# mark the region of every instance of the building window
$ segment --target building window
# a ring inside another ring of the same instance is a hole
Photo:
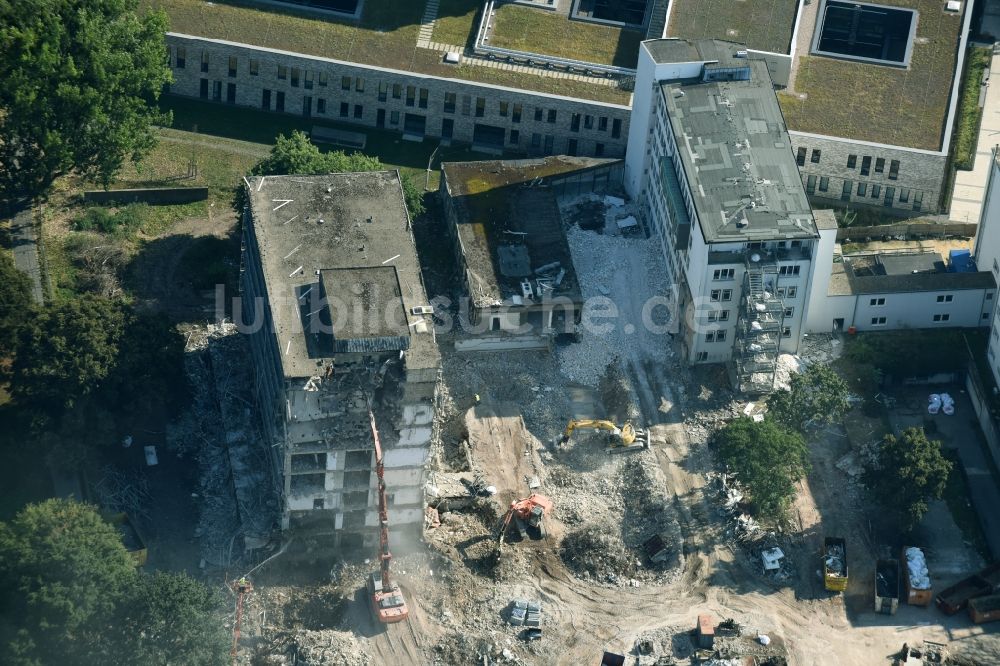
[[[605,144],[598,142],[595,146],[595,156],[599,157],[603,157],[605,152]]]
[[[881,297],[877,298],[870,298],[870,306],[884,306],[886,301],[885,297]]]
[[[304,89],[313,89],[314,81],[314,76],[313,72],[309,70],[304,70]]]
[[[512,123],[520,123],[522,116],[522,105],[516,103],[513,105],[512,116]]]
[[[820,192],[828,192],[829,179],[828,177],[822,176],[819,180],[818,188]]]
[[[881,193],[881,185],[877,184],[873,184],[871,190],[871,198],[876,199],[880,197]]]
[[[886,323],[886,317],[883,316],[879,317],[873,317],[871,320],[871,326],[884,326]]]
[[[899,160],[890,160],[890,167],[888,177],[891,180],[898,180],[899,168],[900,164]]]
[[[511,129],[509,137],[509,141],[510,145],[517,145],[519,142],[519,130]]]
[[[923,192],[918,190],[914,192],[913,209],[915,211],[920,211],[922,206],[922,200],[923,196]]]
[[[728,321],[730,312],[729,310],[720,310],[718,314],[718,320],[721,321]]]
[[[388,95],[388,84],[380,80],[378,88],[378,94],[377,98],[379,102],[386,102]]]
[[[850,154],[852,155],[848,155],[847,162],[847,169],[855,169],[857,161],[857,155]]]
[[[393,84],[392,91],[392,99],[400,99],[402,92],[402,88],[401,84]]]
[[[908,188],[901,188],[900,190],[899,203],[907,203],[909,199],[910,191]]]
[[[581,114],[577,113],[573,113],[571,117],[571,123],[570,130],[573,132],[579,132],[581,119]]]
[[[950,320],[950,314],[936,314],[932,316],[934,322],[946,322]]]
[[[203,50],[201,56],[201,63],[200,67],[202,72],[208,72],[209,68],[209,55],[207,51]]]
[[[708,360],[708,353],[703,351],[698,353],[696,359],[699,362],[704,362]]]
[[[449,93],[445,93],[444,102],[444,113],[455,113],[457,97],[455,93]]]
[[[820,163],[821,151],[818,149],[813,149],[811,155],[811,162],[816,164]]]
[[[536,107],[534,114],[534,121],[540,122],[543,120],[544,110],[540,107]]]
[[[804,166],[807,152],[805,147],[798,147],[796,157],[796,162],[799,167]]]
[[[222,81],[213,81],[213,90],[212,99],[215,101],[221,101],[222,93]]]
[[[985,301],[986,299],[988,301],[993,299],[994,293],[992,292],[987,292],[985,297]]]
[[[549,123],[555,123],[557,118],[557,111],[554,109],[550,109],[547,113],[546,121]]]
[[[318,72],[318,85],[325,88],[328,84],[328,75],[324,72]]]
[[[779,275],[784,276],[796,276],[800,275],[801,266],[797,265],[785,265],[779,267]]]
[[[349,104],[346,102],[342,102],[340,105],[340,109],[339,113],[340,117],[344,117],[344,118],[348,117],[349,113]]]
[[[892,206],[894,199],[895,192],[895,188],[891,186],[887,186],[885,189],[884,206]]]
[[[541,147],[541,135],[538,133],[533,133],[531,140],[531,147],[536,149]]]
[[[462,100],[462,115],[469,116],[471,113],[471,95],[463,95]]]
[[[787,298],[792,299],[797,297],[797,286],[791,286],[786,289]]]
[[[844,201],[849,201],[852,193],[853,181],[845,180],[842,187],[841,199]]]
[[[948,294],[946,295],[938,295],[936,299],[936,303],[949,303],[953,301],[953,295]]]
[[[584,117],[584,128],[587,130],[593,130],[593,116],[585,114]]]
[[[544,138],[544,149],[543,149],[546,154],[552,154],[554,147],[554,136],[550,134],[546,134]]]
[[[176,50],[176,68],[181,69],[185,69],[186,59],[186,51],[185,47],[178,46]]]
[[[326,100],[323,98],[317,98],[317,113],[322,114],[326,114]]]
[[[486,99],[481,97],[476,97],[475,117],[484,117],[485,113]]]
[[[352,80],[350,76],[343,76],[341,86],[342,90],[350,91],[351,87]]]
[[[425,88],[421,88],[419,91],[418,106],[425,109],[428,107],[429,90]]]
[[[621,134],[622,122],[620,118],[615,118],[612,122],[612,129],[611,134],[612,138],[619,138]]]
[[[287,67],[279,64],[277,72],[277,78],[280,80],[287,80]]]
[[[355,81],[355,92],[364,92],[365,86],[365,81],[362,77],[357,77]]]
[[[252,76],[259,76],[259,60],[250,58],[249,61],[249,74]]]
[[[406,98],[405,105],[408,107],[412,107],[415,105],[416,93],[416,86],[406,86]]]
[[[236,77],[237,73],[238,61],[236,57],[230,56],[228,59],[228,77]]]
[[[290,84],[294,87],[298,87],[300,78],[300,72],[299,68],[292,67],[290,74]]]
[[[782,337],[786,338],[791,337],[791,327],[787,326],[786,326],[782,328]]]
[[[867,192],[867,184],[863,182],[859,182],[857,188],[857,196],[866,196]]]
[[[710,291],[710,300],[713,302],[727,302],[732,300],[732,289],[715,289]]]
[[[716,342],[725,342],[727,335],[727,330],[717,330],[716,333]]]
[[[877,158],[875,164],[875,173],[884,173],[885,160],[884,158]]]
[[[816,185],[816,176],[811,174],[807,176],[806,191],[807,195],[812,195],[815,193]]]
[[[711,331],[705,334],[705,342],[707,343],[711,343],[715,342],[716,331]]]
[[[784,310],[783,316],[786,317],[793,317],[794,315],[794,307],[789,306],[791,307],[786,307]]]
[[[871,166],[871,156],[863,156],[862,161],[860,173],[863,177],[869,175]]]
[[[353,115],[355,119],[361,119],[363,116],[363,106],[359,104],[354,104],[354,111]]]
[[[602,131],[607,131],[608,123],[608,118],[603,116],[598,118],[598,130],[604,132]]]
[[[725,269],[715,269],[713,272],[713,280],[730,280],[734,279],[735,269],[731,268]]]
[[[399,111],[394,110],[390,112],[390,123],[396,126],[399,122]]]
[[[280,112],[284,112],[285,106],[285,93],[282,91],[276,91],[276,111]]]
[[[502,101],[499,104],[499,115],[502,117],[507,117],[509,110],[509,106],[508,102]]]
[[[578,146],[578,140],[574,138],[568,141],[568,146],[567,151],[568,155],[573,156],[577,156]]]

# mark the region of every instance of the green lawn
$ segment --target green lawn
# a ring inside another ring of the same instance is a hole
[[[278,134],[299,130],[308,134],[315,124],[366,133],[367,141],[364,153],[378,157],[388,168],[398,168],[404,174],[418,177],[418,182],[423,184],[429,158],[438,146],[438,141],[428,139],[421,143],[404,141],[397,132],[373,129],[332,121],[273,113],[174,96],[165,96],[160,105],[173,111],[175,130],[189,131],[195,127],[203,135],[198,140],[210,141],[238,139],[237,145],[250,141],[266,152]],[[493,158],[462,147],[443,147],[436,153],[430,186],[435,189],[439,179],[437,169],[442,161],[461,161]],[[257,160],[252,160],[245,168],[237,168],[236,180]],[[224,154],[227,150],[226,143],[222,141],[219,148]],[[321,145],[322,149],[341,150],[341,148]]]
[[[434,25],[433,40],[440,43],[463,46],[471,42],[475,31],[478,26],[477,18],[482,4],[482,0],[441,0],[436,21]]]
[[[928,150],[940,150],[957,56],[957,45],[961,30],[961,17],[942,11],[940,0],[886,0],[880,4],[911,6],[919,11],[917,33],[909,68],[893,67],[818,56],[802,56],[798,62],[794,91],[777,93],[788,129]]]
[[[637,31],[571,20],[561,14],[515,5],[501,5],[496,10],[495,25],[490,44],[499,47],[580,60],[588,62],[632,68],[636,67],[639,45],[645,34]]]
[[[955,169],[972,170],[975,157],[975,152],[983,109],[979,105],[979,96],[983,73],[990,65],[993,53],[992,48],[982,47],[973,47],[968,50],[959,103],[955,132],[953,156]]]
[[[712,38],[742,43],[753,49],[784,54],[790,49],[798,3],[793,0],[691,0],[672,0],[670,8],[669,36],[689,39]]]

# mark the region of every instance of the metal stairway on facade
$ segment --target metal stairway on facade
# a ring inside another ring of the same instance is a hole
[[[750,250],[747,255],[736,336],[735,364],[738,385],[741,391],[749,393],[766,393],[773,389],[784,319],[784,305],[776,293],[779,266],[764,250]]]

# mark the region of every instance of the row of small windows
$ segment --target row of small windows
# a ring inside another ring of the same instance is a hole
[[[428,108],[430,93],[427,88],[398,84],[378,83],[378,102],[386,102],[391,91],[392,99],[402,99],[405,90],[405,105],[411,107]],[[316,86],[328,87],[328,75],[324,72],[315,72],[285,65],[277,65],[277,79],[289,82],[291,86],[312,89]],[[579,132],[581,127],[587,130],[608,131],[610,117],[573,113],[570,119],[570,131]],[[520,123],[523,115],[523,104],[500,101],[497,111],[501,117],[510,117],[513,123]],[[344,91],[364,92],[366,84],[363,77],[342,76],[340,89]],[[558,110],[535,107],[534,118],[537,122],[557,123]],[[457,93],[447,91],[444,95],[444,113],[455,113],[458,106]],[[175,68],[182,69],[186,68],[186,47],[178,46],[175,50]],[[475,117],[485,117],[487,100],[482,97],[475,97]],[[621,138],[622,119],[612,117],[610,124],[612,138]],[[462,95],[461,115],[472,115],[472,96]],[[228,76],[235,78],[238,74],[238,58],[231,55],[228,59]],[[257,76],[260,70],[259,60],[250,58],[248,69],[250,75]],[[209,51],[201,51],[201,72],[209,72]]]
[[[936,303],[949,303],[953,302],[953,294],[940,294],[936,296]],[[877,297],[875,298],[871,298],[869,304],[872,307],[880,307],[886,305],[886,297]],[[992,299],[992,293],[987,293],[987,300]]]
[[[934,314],[932,317],[932,322],[937,323],[944,323],[950,321],[950,314]],[[871,317],[871,326],[885,326],[887,322],[887,317],[883,316]]]
[[[920,190],[913,190],[904,187],[886,186],[877,183],[857,182],[845,179],[842,183],[840,198],[843,201],[854,201],[858,198],[868,198],[880,201],[883,206],[889,207],[899,204],[910,205],[914,211],[922,211],[924,192]],[[830,187],[829,177],[808,174],[804,176],[806,193],[811,196],[817,193],[827,193]]]
[[[821,160],[821,149],[812,149],[811,154],[806,147],[798,147],[796,153],[796,164],[801,167],[805,166],[808,154],[810,163],[819,164]],[[862,156],[860,171],[860,176],[867,176],[871,174],[873,160],[872,156]],[[899,160],[889,160],[888,180],[898,180],[900,165]],[[885,172],[886,160],[880,157],[874,159],[874,173],[881,174]],[[847,157],[847,169],[857,169],[857,155],[852,154]]]

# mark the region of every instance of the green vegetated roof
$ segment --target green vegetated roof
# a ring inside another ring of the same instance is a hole
[[[918,13],[916,35],[909,67],[905,68],[879,65],[822,56],[804,56],[798,59],[793,91],[779,92],[779,100],[789,129],[806,132],[929,150],[941,150],[963,19],[962,14],[943,11],[943,3],[938,0],[879,0],[880,4],[916,9]]]
[[[751,49],[780,53],[789,53],[799,0],[673,0],[668,26],[668,36],[689,39],[714,38],[746,44]]]
[[[364,64],[542,92],[620,104],[628,104],[629,93],[611,86],[596,85],[576,80],[474,65],[454,66],[444,64],[440,53],[415,47],[426,2],[419,0],[382,0],[365,2],[361,21],[352,22],[330,15],[262,4],[242,4],[236,0],[228,0],[224,3],[210,3],[199,0],[139,0],[144,8],[160,8],[168,15],[170,32],[223,40]]]
[[[497,7],[490,44],[497,47],[513,49],[607,65],[635,68],[637,63],[639,43],[644,37],[644,33],[640,31],[570,19],[565,15],[540,9],[508,4]]]

